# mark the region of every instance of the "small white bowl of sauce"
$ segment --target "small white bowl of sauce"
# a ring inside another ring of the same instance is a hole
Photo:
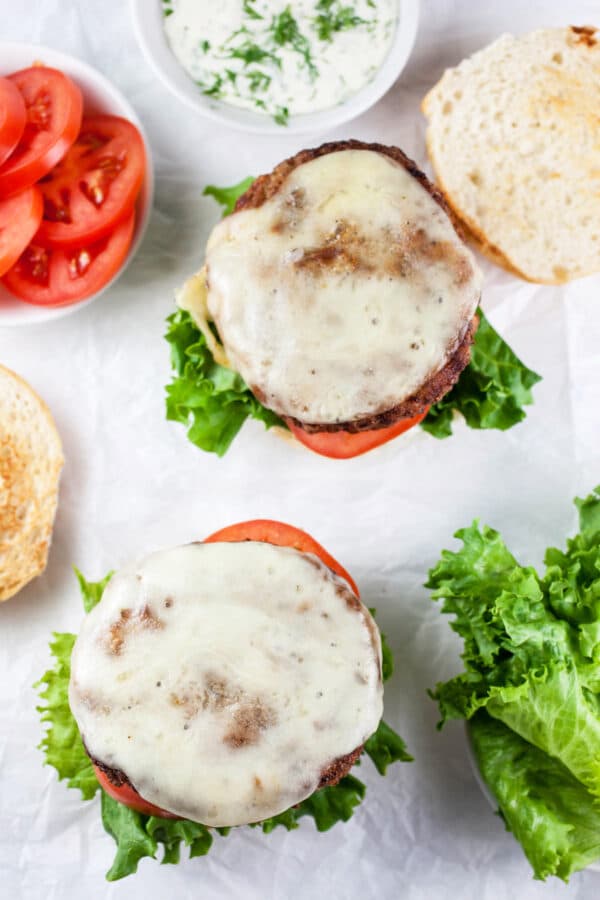
[[[411,53],[418,26],[419,0],[293,0],[221,0],[217,3],[203,3],[196,0],[131,0],[135,29],[144,54],[162,81],[181,99],[202,114],[240,130],[271,134],[316,132],[336,127],[358,116],[376,103],[397,80]]]

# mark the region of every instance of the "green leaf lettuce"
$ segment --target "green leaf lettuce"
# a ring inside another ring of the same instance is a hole
[[[441,561],[430,571],[427,586],[433,590],[433,599],[443,599],[442,611],[454,615],[451,626],[464,640],[465,672],[436,687],[433,697],[438,701],[443,721],[452,718],[469,719],[481,772],[497,799],[506,821],[523,845],[538,878],[553,874],[563,878],[587,863],[596,843],[580,836],[586,826],[591,834],[597,826],[597,813],[588,816],[586,810],[600,809],[600,534],[600,496],[597,491],[578,503],[581,532],[567,542],[566,552],[551,547],[545,555],[546,571],[542,577],[533,568],[520,566],[495,530],[475,524],[456,533],[464,544],[458,552],[443,551]],[[539,785],[547,775],[548,789],[540,799]],[[578,803],[579,818],[572,813]],[[521,761],[513,773],[514,760]],[[564,828],[556,828],[556,817]]]
[[[469,722],[469,732],[476,759],[484,780],[490,787],[498,803],[507,827],[521,844],[537,878],[544,879],[553,874],[567,881],[570,875],[600,858],[600,809],[591,795],[575,777],[557,760],[526,741],[505,725],[480,710]]]
[[[533,402],[531,388],[542,378],[524,365],[490,324],[481,309],[478,309],[479,323],[472,349],[470,362],[451,391],[432,407],[421,425],[424,430],[439,439],[452,435],[452,423],[456,413],[461,414],[470,428],[507,430],[522,421],[526,415],[523,407]]]
[[[231,214],[234,210],[237,200],[245,193],[255,180],[251,175],[237,184],[229,187],[219,187],[212,185],[208,185],[203,192],[203,196],[212,196],[222,208],[222,212],[223,216]]]
[[[168,329],[165,336],[171,347],[171,363],[176,374],[171,384],[167,386],[167,419],[183,423],[188,429],[188,437],[191,442],[205,451],[213,452],[220,456],[224,454],[248,417],[262,422],[267,429],[274,426],[287,427],[277,415],[261,405],[248,388],[239,374],[215,362],[204,337],[187,311],[179,310],[168,317]]]

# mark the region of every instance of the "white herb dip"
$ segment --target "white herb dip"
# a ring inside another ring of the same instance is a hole
[[[398,19],[398,0],[276,0],[220,0],[213,2],[198,0],[162,0],[166,35],[174,55],[204,93],[229,104],[262,112],[284,125],[289,115],[310,113],[336,106],[355,94],[373,79],[390,50]]]

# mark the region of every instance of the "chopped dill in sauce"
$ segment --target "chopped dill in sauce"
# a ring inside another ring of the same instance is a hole
[[[342,103],[372,80],[389,51],[397,23],[398,0],[290,0],[220,0],[216,5],[194,0],[161,0],[164,16],[164,26],[173,53],[205,95],[232,105],[258,111],[271,116],[278,124],[285,125],[290,116],[327,109]]]

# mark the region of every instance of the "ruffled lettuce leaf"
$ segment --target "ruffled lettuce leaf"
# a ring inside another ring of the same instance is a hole
[[[400,736],[391,729],[382,719],[375,733],[369,737],[364,746],[364,751],[371,759],[380,775],[385,775],[389,765],[399,761],[410,762],[414,758],[408,754],[405,743]]]
[[[252,185],[255,179],[251,175],[235,185],[227,187],[220,187],[212,185],[208,185],[203,192],[203,196],[212,196],[222,208],[222,213],[223,217],[229,215],[234,211],[235,205],[240,196]]]
[[[139,861],[145,857],[156,858],[159,848],[162,848],[161,864],[177,864],[180,859],[180,849],[182,844],[189,849],[190,858],[207,855],[214,841],[211,832],[203,825],[186,820],[170,820],[138,813],[117,802],[102,791],[101,796],[101,812],[104,829],[114,838],[116,845],[116,854],[112,865],[106,875],[107,881],[115,881],[136,872]]]
[[[112,576],[113,572],[111,572],[103,579],[97,582],[91,582],[87,581],[81,572],[75,567],[74,569],[78,582],[85,612],[88,613],[100,602],[105,588]]]
[[[523,407],[533,403],[532,388],[542,377],[526,367],[491,325],[482,310],[478,308],[479,324],[472,349],[470,362],[451,391],[432,407],[420,427],[438,439],[452,435],[452,423],[456,413],[460,413],[470,428],[507,430],[522,421],[526,415]]]
[[[468,726],[473,749],[482,777],[496,799],[507,828],[521,844],[537,878],[543,880],[551,875],[567,881],[572,874],[600,858],[600,808],[590,793],[559,761],[526,741],[505,725],[480,710],[470,721]]]
[[[211,847],[214,835],[226,836],[231,828],[212,829],[188,820],[171,820],[137,813],[111,798],[102,790],[96,778],[68,703],[71,653],[75,642],[75,634],[54,634],[50,647],[55,665],[45,673],[37,684],[43,704],[37,707],[48,728],[40,746],[44,751],[46,763],[56,768],[60,780],[67,779],[68,786],[80,789],[84,800],[92,799],[100,790],[102,822],[106,830],[116,842],[115,859],[106,876],[108,881],[114,881],[135,873],[140,860],[146,857],[155,858],[162,851],[161,864],[173,864],[179,862],[182,843],[188,849],[190,857],[207,855]],[[297,829],[300,817],[311,816],[318,831],[325,831],[341,821],[348,821],[365,796],[366,786],[352,775],[347,775],[336,785],[318,790],[303,802],[279,815],[255,824],[267,835],[280,825],[289,830]],[[365,751],[382,775],[394,761],[411,761],[403,741],[385,722],[381,721],[376,732],[365,744]],[[89,582],[76,570],[85,610],[89,612],[100,600],[112,573],[98,582]],[[382,635],[384,667],[383,672],[384,681],[392,675],[393,662],[389,646]]]
[[[442,611],[455,616],[450,626],[463,638],[465,671],[447,682],[438,684],[432,695],[438,702],[443,722],[451,717],[486,721],[484,714],[502,723],[516,739],[511,746],[519,746],[517,737],[533,747],[527,759],[536,759],[536,752],[547,756],[546,769],[567,774],[587,796],[588,806],[600,796],[600,496],[597,490],[578,503],[581,532],[568,541],[565,552],[551,547],[545,555],[546,571],[542,577],[533,568],[520,566],[495,530],[475,524],[457,533],[464,546],[457,552],[443,551],[441,561],[430,571],[427,586],[433,590],[433,599],[443,599]],[[548,873],[530,845],[525,849],[539,878]],[[573,858],[553,866],[560,878],[579,867]],[[505,811],[502,798],[488,780],[510,825],[521,841],[518,822],[513,828],[514,810]],[[502,736],[503,730],[490,727],[485,731]],[[501,781],[498,766],[493,771],[494,781]],[[508,768],[501,777],[511,780]],[[534,815],[525,805],[523,815]],[[537,849],[543,855],[549,848],[541,847]]]
[[[336,785],[323,788],[317,791],[297,806],[291,808],[276,816],[263,821],[252,827],[261,827],[264,833],[271,833],[279,824],[288,830],[292,830],[298,827],[299,819],[304,816],[309,815],[313,818],[318,831],[323,832],[328,830],[341,821],[347,821],[352,817],[354,810],[363,800],[367,789],[364,784],[352,775],[346,775]]]
[[[75,642],[75,635],[67,633],[55,633],[49,647],[55,662],[53,668],[49,669],[35,685],[44,704],[37,707],[41,715],[41,720],[49,726],[39,746],[44,752],[46,763],[55,768],[59,776],[59,780],[66,779],[68,787],[80,789],[84,800],[92,799],[99,787],[92,765],[84,749],[79,732],[68,703],[68,689],[71,653]]]
[[[167,419],[183,423],[188,428],[187,435],[192,443],[204,450],[223,456],[246,420],[250,417],[262,422],[267,429],[276,426],[288,428],[281,419],[257,400],[238,373],[215,362],[205,339],[188,312],[180,309],[167,318],[168,327],[165,337],[171,346],[171,363],[176,375],[166,389],[167,395],[166,405]]]
[[[239,374],[215,362],[203,336],[188,313],[181,310],[168,317],[166,340],[171,344],[171,362],[175,375],[167,389],[167,419],[183,423],[188,429],[188,439],[203,450],[223,456],[246,420],[252,418],[262,421],[266,428],[276,426],[287,428],[284,422],[256,399]],[[479,308],[480,323],[476,334],[469,366],[463,371],[457,384],[440,402],[434,405],[420,426],[438,439],[451,436],[453,420],[459,413],[471,428],[506,430],[525,418],[524,406],[533,403],[531,389],[541,378],[523,364],[493,328]],[[250,177],[230,187],[207,186],[203,194],[211,196],[221,205],[224,216],[231,214],[239,198],[255,180]]]

